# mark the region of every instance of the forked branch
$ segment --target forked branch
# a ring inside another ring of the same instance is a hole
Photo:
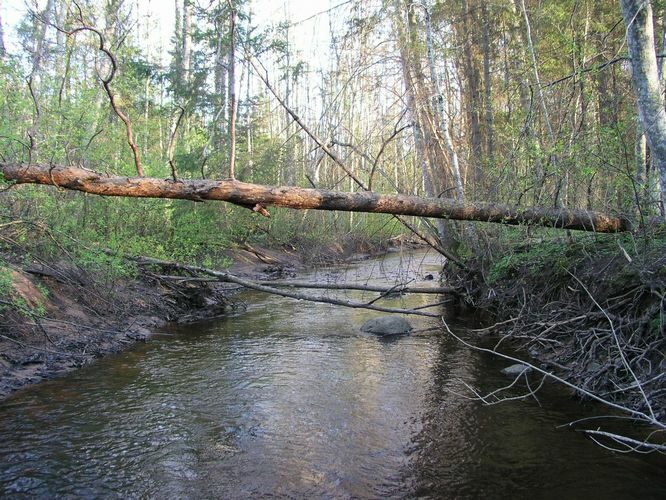
[[[55,29],[69,36],[73,36],[80,32],[90,32],[95,34],[99,40],[99,45],[98,50],[104,53],[110,62],[111,67],[107,76],[103,77],[98,71],[98,75],[109,100],[111,106],[116,115],[123,121],[126,131],[127,141],[132,151],[136,170],[139,177],[143,177],[144,175],[138,147],[134,139],[132,124],[128,116],[120,109],[115,95],[111,88],[111,84],[116,74],[118,67],[116,58],[112,51],[108,48],[104,35],[96,28],[87,24],[84,19],[82,11],[78,4],[74,2],[78,10],[78,19],[82,25],[71,30],[66,30],[59,26],[53,25]]]

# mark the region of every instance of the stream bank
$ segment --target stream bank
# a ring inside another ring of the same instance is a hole
[[[666,303],[666,229],[662,227],[649,233],[608,236],[590,234],[529,241],[494,249],[495,258],[487,262],[476,261],[470,266],[483,272],[456,276],[453,282],[467,289],[467,305],[488,312],[491,326],[475,330],[478,340],[495,343],[501,352],[503,342],[520,349],[538,365],[582,389],[598,395],[611,402],[650,416],[662,424],[666,416]]]
[[[555,498],[662,498],[666,483],[663,457],[610,453],[560,424],[598,413],[593,405],[582,405],[556,385],[546,384],[535,398],[519,398],[525,387],[516,385],[509,392],[518,399],[508,404],[488,406],[463,396],[471,386],[485,393],[507,384],[503,360],[468,348],[441,331],[439,318],[412,317],[413,334],[386,339],[361,332],[358,326],[382,313],[298,300],[246,289],[235,297],[248,305],[243,312],[189,325],[168,325],[147,342],[53,380],[20,391],[0,404],[0,496],[129,498],[495,498]],[[425,276],[441,272],[442,257],[425,249],[383,255],[374,259],[304,270],[301,280],[385,286],[409,281],[420,287],[433,283]],[[416,309],[434,301],[422,293],[386,298],[387,305]],[[376,293],[359,290],[331,291],[331,295],[361,301],[376,299]],[[467,317],[445,317],[456,335],[465,335]]]
[[[106,355],[118,352],[138,342],[146,342],[153,332],[168,323],[184,324],[228,314],[236,308],[233,296],[239,287],[226,283],[167,279],[145,268],[124,268],[123,273],[112,275],[108,269],[92,270],[64,256],[58,259],[33,256],[29,261],[2,254],[0,265],[0,399],[25,386],[55,377],[72,370],[85,366]],[[292,277],[306,268],[320,264],[360,260],[389,251],[397,245],[413,246],[412,242],[398,239],[381,246],[363,239],[350,237],[338,243],[318,246],[312,243],[298,242],[278,248],[264,248],[246,243],[223,251],[223,256],[231,263],[228,272],[251,279],[272,279]]]

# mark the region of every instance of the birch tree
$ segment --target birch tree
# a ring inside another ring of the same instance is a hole
[[[664,99],[661,91],[655,47],[652,6],[650,0],[621,0],[621,6],[627,30],[626,35],[632,66],[632,83],[637,99],[639,114],[650,149],[655,167],[658,173],[660,182],[662,203],[666,196],[666,115]]]
[[[4,58],[6,54],[6,48],[4,42],[4,34],[2,21],[1,14],[0,17],[0,59]],[[2,7],[2,1],[0,1],[0,11]]]

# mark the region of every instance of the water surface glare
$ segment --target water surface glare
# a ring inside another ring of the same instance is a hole
[[[490,407],[463,398],[465,383],[488,391],[508,382],[498,373],[505,363],[465,348],[439,330],[425,331],[387,341],[359,332],[359,325],[377,313],[298,301],[248,292],[241,297],[249,306],[243,314],[173,329],[143,345],[56,380],[31,387],[0,403],[0,494],[7,497],[240,498],[272,496],[298,498],[382,498],[393,497],[482,498],[664,498],[666,494],[666,460],[608,453],[574,431],[556,426],[599,410],[582,406],[561,391],[549,388],[538,397]],[[428,286],[423,275],[440,270],[439,258],[428,252],[415,252],[314,272],[311,279],[395,284],[397,278]],[[414,307],[439,300],[434,295],[382,300],[386,305]],[[410,317],[417,330],[435,326],[438,320]],[[377,294],[334,292],[358,300],[369,300]]]

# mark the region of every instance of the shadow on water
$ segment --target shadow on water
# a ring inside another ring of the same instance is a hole
[[[415,456],[412,471],[416,495],[422,497],[438,497],[445,491],[462,498],[663,498],[666,491],[666,480],[663,474],[666,461],[659,456],[624,455],[609,453],[564,425],[583,416],[604,413],[598,405],[583,405],[568,392],[557,386],[546,386],[537,393],[536,398],[528,397],[487,407],[469,398],[473,395],[463,382],[485,394],[511,382],[499,371],[507,365],[503,361],[484,353],[470,351],[453,339],[440,336],[438,363],[433,369],[434,389],[429,395],[423,418],[423,430],[414,438]],[[522,383],[505,394],[510,398],[528,393],[526,385]]]
[[[24,390],[0,404],[0,491],[6,496],[176,497],[241,498],[263,496],[369,498],[403,497],[658,498],[666,491],[663,459],[615,455],[604,451],[579,434],[556,427],[589,411],[561,391],[550,388],[532,399],[488,407],[467,399],[465,383],[488,391],[507,383],[499,371],[503,362],[469,350],[436,330],[422,331],[437,325],[437,319],[411,318],[417,333],[383,340],[360,332],[358,327],[375,313],[246,293],[247,310],[244,314],[189,326],[170,328],[165,336],[57,380]],[[419,283],[426,271],[436,273],[441,265],[433,254],[394,255],[341,268],[320,269],[309,278],[381,284],[412,280]],[[389,306],[413,307],[432,302],[434,298],[409,296],[387,300]],[[377,295],[354,292],[344,296],[367,301]]]

